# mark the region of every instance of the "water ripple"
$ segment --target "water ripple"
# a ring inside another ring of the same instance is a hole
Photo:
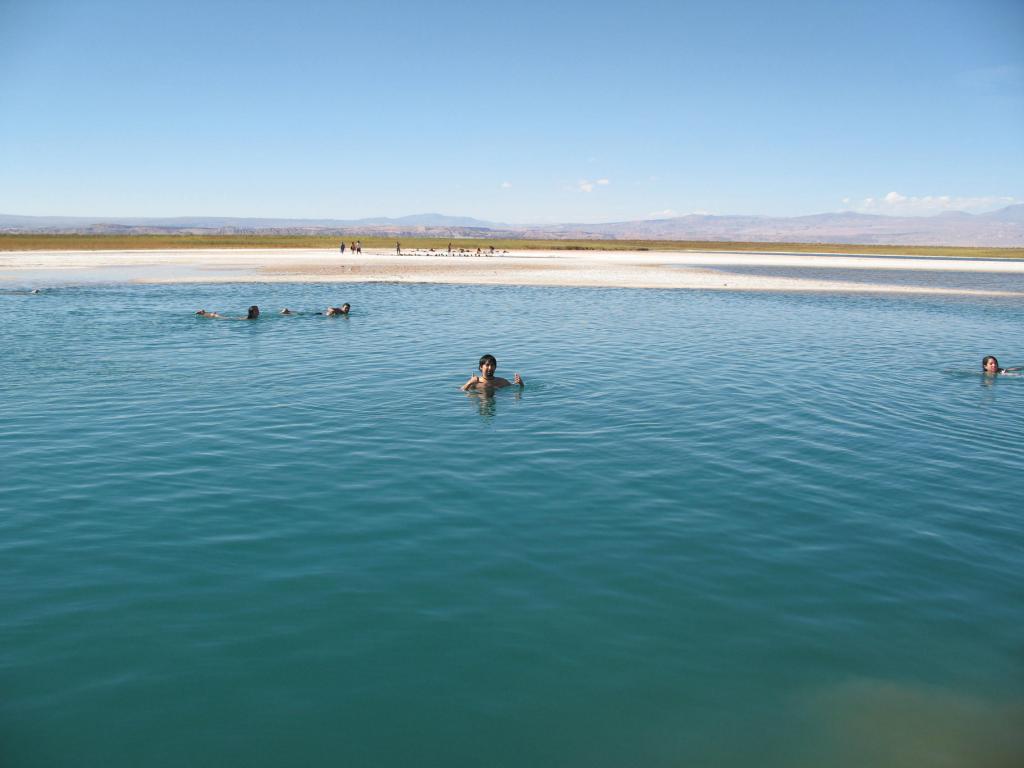
[[[346,762],[392,764],[800,765],[810,748],[793,701],[851,679],[896,680],[978,697],[995,712],[1019,693],[1024,526],[1020,522],[1024,379],[985,379],[976,370],[983,353],[1023,365],[1020,304],[983,300],[367,284],[363,285],[97,286],[53,289],[43,311],[20,296],[1,296],[0,547],[5,577],[0,583],[0,734],[12,765],[214,763]],[[499,358],[499,376],[521,370],[529,385],[487,396],[458,390],[484,351]],[[726,748],[721,724],[741,721],[754,733],[777,734],[764,749]],[[257,323],[208,321],[191,314],[200,307],[237,314],[256,301],[266,312]],[[274,315],[281,305],[308,312],[346,301],[354,306],[348,320]],[[115,725],[123,738],[114,754],[106,736]],[[815,764],[841,764],[834,750]]]

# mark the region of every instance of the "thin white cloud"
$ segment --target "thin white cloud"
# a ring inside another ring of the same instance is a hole
[[[663,210],[651,212],[647,215],[646,219],[658,219],[679,217],[679,213],[675,210],[667,208]]]
[[[504,181],[499,185],[503,189],[508,189],[512,188],[512,183],[508,181]]]
[[[892,191],[881,197],[868,197],[853,205],[854,210],[870,213],[909,215],[930,215],[946,211],[985,212],[1020,202],[1017,198],[1010,196],[962,196],[940,195],[908,196],[896,191]],[[852,202],[850,198],[843,198],[844,205]]]
[[[602,178],[595,181],[591,181],[586,179],[580,180],[577,184],[577,188],[586,193],[590,193],[598,186],[606,186],[610,184],[610,180],[606,178]]]

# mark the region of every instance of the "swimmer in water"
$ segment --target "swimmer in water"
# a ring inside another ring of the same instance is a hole
[[[248,308],[247,317],[226,317],[214,312],[209,312],[204,309],[199,310],[195,314],[197,316],[215,319],[242,320],[254,320],[258,319],[260,315],[260,311],[258,305],[253,305]]]
[[[336,316],[348,316],[350,309],[350,304],[346,303],[339,307],[328,307],[326,311],[322,313],[316,313],[331,317]]]
[[[1024,370],[1024,367],[1000,368],[997,358],[991,355],[983,357],[982,366],[983,371],[988,374],[998,374],[1011,371],[1019,371]]]
[[[479,360],[480,375],[473,375],[461,388],[462,392],[472,389],[489,389],[506,387],[514,384],[520,387],[525,385],[519,373],[515,373],[512,383],[505,379],[494,375],[497,365],[496,357],[486,353]]]
[[[293,315],[298,314],[286,307],[280,311],[281,316],[282,315]]]

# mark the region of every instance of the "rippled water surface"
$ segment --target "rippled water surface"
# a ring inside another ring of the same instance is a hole
[[[1021,301],[448,286],[190,285],[62,288],[38,295],[0,293],[0,763],[4,766],[859,766],[1016,766],[1022,763],[1024,708],[1024,376],[985,378],[977,371],[983,353],[1023,365]],[[499,374],[523,373],[527,388],[486,397],[458,391],[484,351],[499,357]],[[263,306],[265,318],[253,323],[196,319],[199,307],[241,314],[251,302]],[[349,319],[272,315],[283,306],[311,311],[344,301],[354,304]]]

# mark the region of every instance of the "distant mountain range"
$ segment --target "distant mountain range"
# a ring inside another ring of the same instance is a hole
[[[48,217],[0,215],[0,232],[15,233],[104,234],[291,234],[414,236],[532,239],[610,239],[827,243],[1001,247],[1024,247],[1024,203],[985,213],[948,212],[926,217],[902,217],[843,212],[791,217],[690,215],[672,218],[591,224],[508,225],[465,217],[425,214],[395,218],[335,219],[294,219],[203,217],[150,218]]]
[[[206,232],[213,230],[229,230],[243,232],[263,230],[296,229],[314,231],[371,227],[410,228],[427,226],[483,228],[487,229],[505,226],[468,217],[458,217],[439,214],[423,214],[392,218],[384,217],[344,220],[340,219],[308,219],[209,217],[61,217],[20,216],[0,214],[0,231],[84,233],[99,228],[140,229],[167,231],[194,230]]]

